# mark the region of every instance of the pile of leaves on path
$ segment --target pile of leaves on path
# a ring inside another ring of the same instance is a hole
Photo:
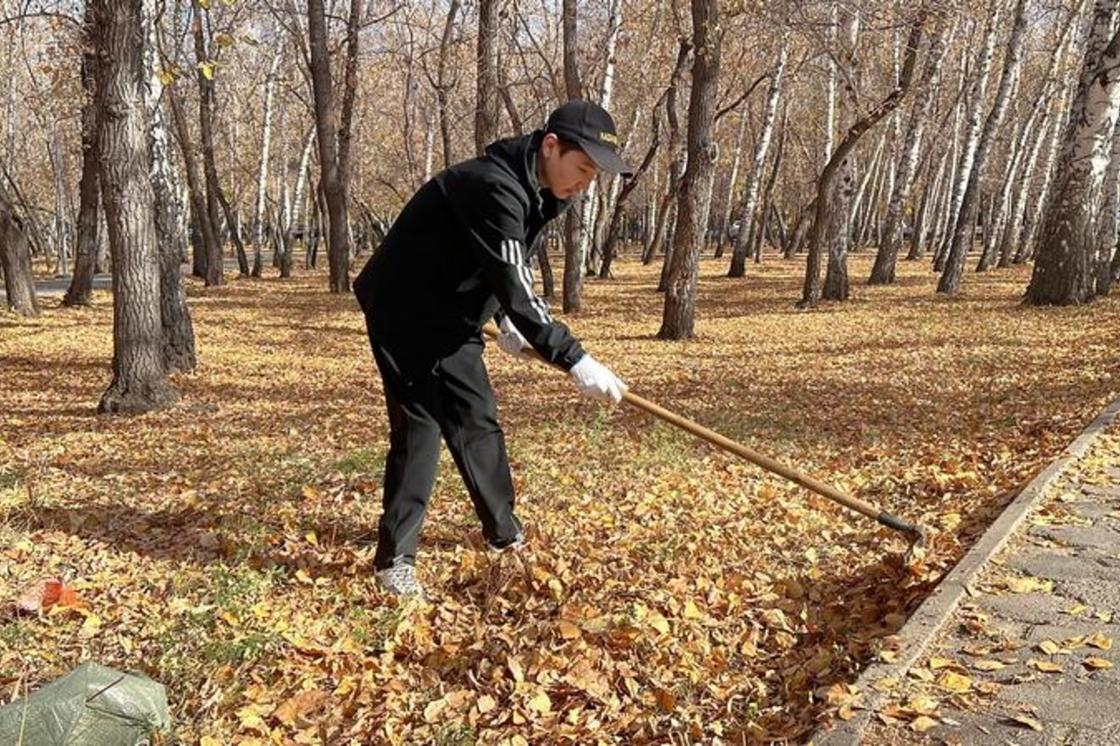
[[[93,409],[111,374],[111,299],[99,293],[91,309],[51,309],[38,320],[0,319],[0,409],[4,414],[0,469],[0,695],[2,703],[89,660],[144,673],[166,685],[180,736],[201,743],[591,743],[738,742],[802,738],[839,708],[828,692],[856,675],[1004,504],[1116,394],[1118,300],[1077,308],[1032,310],[1019,305],[1026,270],[976,276],[957,299],[936,298],[926,268],[906,264],[898,287],[857,290],[855,300],[809,312],[795,311],[800,263],[763,264],[746,281],[724,279],[721,264],[703,263],[696,341],[675,344],[655,340],[663,298],[653,291],[658,268],[622,263],[616,280],[586,286],[587,313],[568,320],[592,350],[642,395],[937,532],[927,563],[912,573],[900,565],[902,540],[868,521],[636,412],[583,400],[561,374],[487,350],[532,550],[525,563],[480,552],[477,522],[449,458],[444,460],[422,541],[418,568],[434,602],[397,604],[378,591],[370,570],[387,433],[380,386],[353,298],[327,295],[321,272],[291,280],[235,281],[219,289],[188,288],[201,361],[195,375],[175,377],[183,400],[168,411],[130,419],[98,418]]]
[[[960,743],[960,734],[926,733],[939,726],[960,727],[960,713],[974,713],[1017,730],[1043,732],[1054,725],[1044,719],[1036,689],[1030,697],[1006,696],[1020,685],[1040,685],[1054,689],[1075,687],[1112,674],[1116,618],[1111,608],[1062,597],[1053,580],[1016,570],[1007,560],[1016,555],[1042,550],[1060,557],[1071,551],[1058,540],[1021,532],[1016,534],[970,586],[970,596],[1029,595],[1037,601],[1052,596],[1053,619],[1049,625],[1023,624],[1020,629],[992,617],[989,603],[967,599],[922,660],[902,677],[886,677],[872,684],[882,696],[871,723],[870,741],[895,744],[928,743],[931,736],[945,743]],[[1120,422],[1116,422],[1096,438],[1091,447],[1053,481],[1026,520],[1027,525],[1049,527],[1094,526],[1107,530],[1120,524],[1120,511],[1106,510],[1091,519],[1069,506],[1086,501],[1085,488],[1114,488],[1120,457]],[[845,719],[864,705],[866,693],[849,684],[835,684],[827,696]],[[1066,624],[1079,625],[1085,634],[1070,634]],[[885,648],[878,655],[889,659],[891,651]],[[1042,638],[1042,629],[1052,636]]]

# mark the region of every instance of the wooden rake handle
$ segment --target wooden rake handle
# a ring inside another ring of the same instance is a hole
[[[924,532],[920,527],[907,523],[867,502],[844,493],[834,487],[790,467],[770,457],[707,428],[689,419],[668,410],[630,391],[625,391],[622,399],[633,406],[686,431],[717,447],[734,454],[770,472],[781,476],[811,491],[862,514],[891,529],[909,534],[913,538],[920,538]],[[495,340],[500,332],[494,324],[488,322],[482,331]],[[530,349],[522,351],[537,361],[552,365],[534,350]]]

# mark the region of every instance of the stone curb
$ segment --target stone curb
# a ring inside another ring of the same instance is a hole
[[[1000,551],[1027,515],[1040,501],[1046,490],[1064,469],[1086,453],[1095,439],[1120,413],[1120,397],[1108,405],[1098,417],[1046,469],[1036,476],[1005,509],[899,630],[900,647],[895,662],[874,662],[865,669],[855,683],[862,695],[862,709],[848,722],[839,721],[818,730],[808,742],[817,746],[846,746],[860,743],[861,736],[879,707],[883,696],[872,687],[880,679],[892,677],[900,681],[912,665],[919,659],[953,614],[976,576],[992,557]]]

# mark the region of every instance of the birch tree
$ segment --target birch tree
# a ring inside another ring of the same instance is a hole
[[[976,222],[979,200],[980,182],[995,142],[996,133],[1002,123],[1012,89],[1019,74],[1026,23],[1026,0],[1016,0],[1014,19],[994,104],[984,123],[961,199],[954,229],[952,233],[945,267],[937,288],[939,293],[952,294],[958,292],[966,256],[973,243],[973,227]]]
[[[789,52],[789,35],[785,34],[781,40],[778,60],[773,70],[764,106],[761,129],[755,147],[751,167],[748,173],[743,199],[738,214],[739,229],[734,240],[732,258],[727,277],[743,277],[745,273],[746,258],[750,243],[749,239],[758,206],[758,196],[771,141],[773,136],[784,74]],[[765,222],[765,216],[759,216],[758,221]]]
[[[1096,224],[1100,203],[1100,193],[1111,150],[1111,139],[1120,104],[1120,31],[1115,30],[1116,0],[1098,0],[1094,8],[1093,23],[1087,42],[1085,58],[1076,94],[1071,105],[1070,118],[1063,134],[1052,197],[1044,217],[1035,265],[1025,300],[1031,305],[1068,305],[1089,302],[1096,294]]]

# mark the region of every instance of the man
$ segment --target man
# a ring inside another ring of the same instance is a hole
[[[498,346],[515,355],[529,346],[568,372],[584,394],[617,404],[627,387],[609,370],[585,352],[566,327],[551,317],[547,304],[533,292],[530,255],[539,233],[602,171],[629,175],[631,171],[617,154],[618,141],[614,121],[604,109],[587,101],[570,101],[551,113],[543,130],[490,144],[483,156],[452,166],[429,180],[411,198],[353,285],[364,314],[374,359],[382,377],[390,425],[390,447],[385,466],[383,507],[374,562],[377,578],[384,588],[395,595],[424,595],[414,570],[419,534],[436,475],[440,436],[446,441],[482,525],[483,536],[492,551],[519,550],[524,543],[523,527],[514,513],[514,491],[494,397],[482,359],[482,325],[498,313],[502,332]]]

